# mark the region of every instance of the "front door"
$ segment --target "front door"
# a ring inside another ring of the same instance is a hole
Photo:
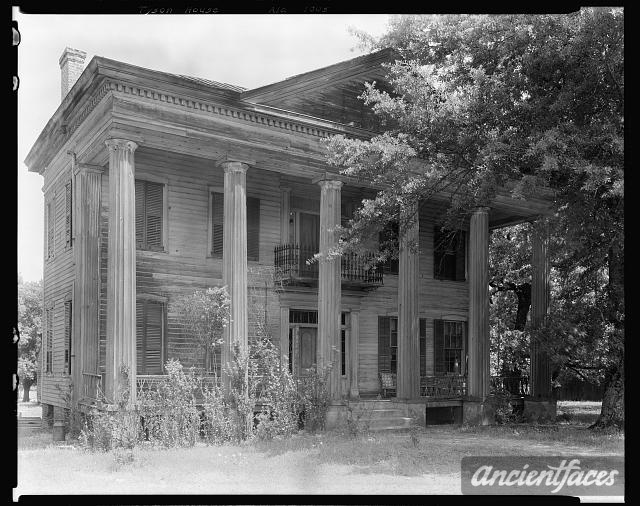
[[[316,363],[316,352],[317,328],[311,327],[299,327],[299,341],[297,361],[297,366],[296,370],[299,376],[304,376],[310,373]]]

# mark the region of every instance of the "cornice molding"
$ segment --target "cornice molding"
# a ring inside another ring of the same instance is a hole
[[[319,138],[325,138],[340,134],[362,137],[374,134],[367,132],[350,132],[348,128],[337,124],[333,126],[310,126],[303,121],[280,117],[275,113],[253,111],[227,105],[214,104],[207,101],[190,98],[175,93],[159,92],[143,86],[137,86],[111,80],[107,84],[110,90],[121,93],[153,100],[185,108],[243,121],[277,129],[283,130]],[[254,110],[256,104],[246,104]],[[318,117],[317,121],[324,121]]]

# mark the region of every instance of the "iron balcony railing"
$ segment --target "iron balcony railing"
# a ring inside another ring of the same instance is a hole
[[[491,376],[490,388],[493,393],[503,392],[504,393],[508,393],[513,396],[525,396],[530,395],[529,381],[529,377],[525,375],[517,376],[512,375],[508,376]]]
[[[423,376],[420,380],[420,386],[421,396],[439,399],[454,398],[466,396],[467,390],[467,380],[465,375],[435,375],[433,376]]]
[[[274,247],[274,264],[278,277],[282,280],[288,279],[293,280],[317,280],[319,273],[319,262],[307,262],[319,252],[314,248],[296,244],[285,244]],[[346,253],[341,256],[341,281],[348,283],[377,286],[383,284],[383,270],[382,265],[374,263],[374,254],[358,255],[354,253]]]

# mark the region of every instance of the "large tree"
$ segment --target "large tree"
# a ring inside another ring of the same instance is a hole
[[[38,362],[38,355],[41,345],[42,323],[42,282],[23,282],[22,278],[18,279],[18,328],[19,332],[18,351],[18,374],[23,390],[23,402],[30,402],[30,387],[37,382]]]
[[[580,338],[597,327],[606,356],[605,393],[598,425],[623,425],[624,296],[623,253],[624,22],[622,9],[586,9],[567,15],[441,16],[405,16],[392,19],[387,33],[376,39],[360,32],[361,41],[371,49],[395,48],[400,56],[389,68],[388,79],[395,93],[389,94],[369,84],[362,98],[376,113],[387,130],[367,141],[333,137],[328,142],[328,160],[346,174],[384,188],[358,210],[343,237],[342,248],[360,250],[367,248],[365,238],[388,220],[413,219],[411,203],[430,199],[435,193],[445,191],[451,196],[444,226],[453,230],[474,206],[487,204],[499,188],[509,188],[516,197],[533,196],[550,189],[554,192],[552,228],[563,249],[558,267],[571,282],[565,287],[562,308],[570,319],[576,344],[594,341],[592,336]],[[595,277],[603,285],[597,297],[584,297],[580,311],[567,312],[572,303],[569,287]],[[391,241],[381,256],[394,255]],[[546,329],[560,320],[552,316]],[[500,279],[494,279],[494,290],[500,286]],[[543,331],[531,337],[543,339]]]

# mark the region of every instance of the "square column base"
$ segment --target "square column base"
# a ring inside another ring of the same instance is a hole
[[[524,401],[523,417],[526,422],[541,423],[555,422],[557,414],[557,401],[554,399],[535,399],[525,398]]]
[[[495,421],[495,409],[492,403],[488,399],[483,402],[482,400],[470,399],[462,401],[462,422],[464,425],[481,426],[493,425]]]
[[[328,407],[325,420],[325,430],[333,430],[345,426],[347,422],[348,412],[346,404],[339,402],[331,402]]]
[[[413,418],[416,424],[422,427],[426,427],[426,421],[427,423],[426,414],[426,404],[423,402],[414,402],[408,401],[406,405],[407,411],[406,416]]]

